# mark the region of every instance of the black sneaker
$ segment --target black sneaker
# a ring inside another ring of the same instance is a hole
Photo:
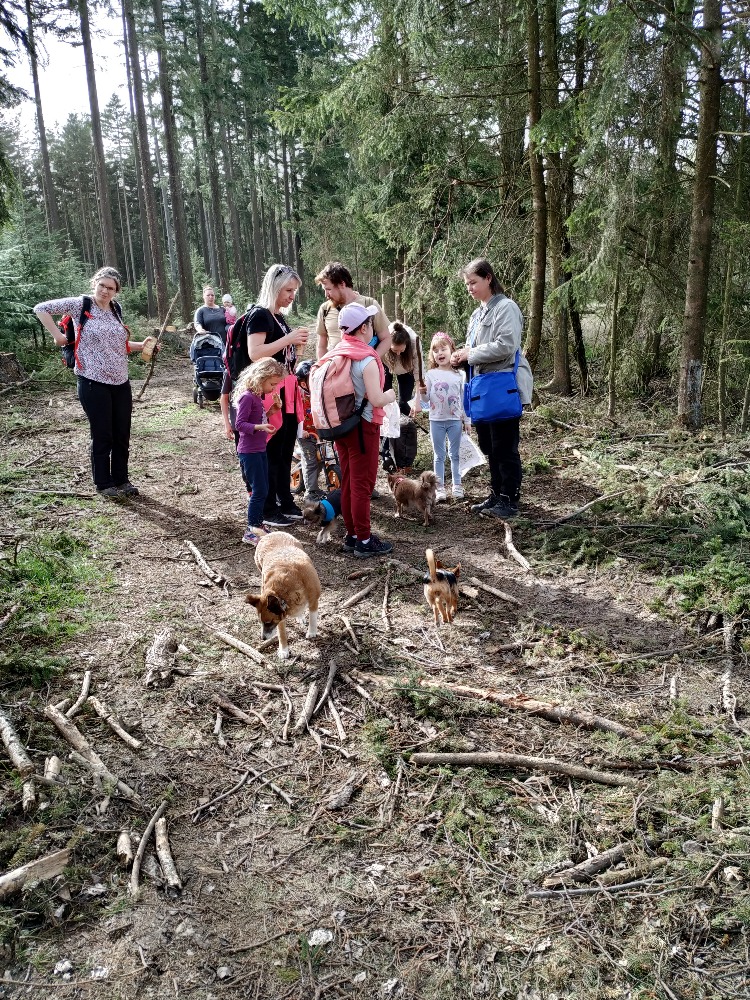
[[[101,496],[111,499],[118,499],[123,497],[123,493],[120,488],[113,486],[102,488],[97,488],[97,493]]]
[[[506,498],[502,498],[493,506],[486,507],[480,512],[482,516],[492,517],[503,520],[509,520],[518,516],[518,506],[510,503]]]
[[[119,484],[116,488],[125,496],[136,496],[140,494],[138,487],[137,487],[129,481],[124,482],[126,483]]]
[[[347,534],[341,546],[340,551],[346,553],[354,553],[357,544],[357,540],[355,536],[349,535]]]
[[[392,551],[393,547],[392,543],[381,540],[374,533],[366,543],[357,540],[354,552],[355,557],[362,558],[366,558],[388,554]]]
[[[294,523],[292,520],[280,511],[275,511],[275,512],[263,515],[263,524],[274,527],[291,527]]]
[[[289,507],[282,507],[281,512],[285,517],[293,521],[302,520],[303,518],[303,512],[296,504],[292,503]]]
[[[493,507],[497,504],[498,500],[494,493],[490,493],[488,497],[484,501],[470,506],[470,511],[473,513],[480,513],[486,509]]]

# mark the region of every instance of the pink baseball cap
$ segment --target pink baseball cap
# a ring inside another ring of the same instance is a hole
[[[365,306],[355,302],[346,305],[340,310],[338,318],[339,328],[344,334],[356,329],[369,319],[377,314],[379,310],[377,305]]]

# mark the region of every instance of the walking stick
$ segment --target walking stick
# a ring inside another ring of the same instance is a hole
[[[175,295],[167,311],[164,321],[157,337],[150,363],[150,368],[143,385],[135,401],[140,401],[151,378],[154,372],[157,349],[165,331],[173,308],[179,296],[179,290]]]

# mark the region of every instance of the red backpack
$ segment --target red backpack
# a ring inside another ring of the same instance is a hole
[[[309,380],[312,421],[319,435],[323,440],[335,440],[344,436],[360,423],[367,401],[366,396],[357,408],[355,392],[351,371],[352,359],[344,355],[335,355],[331,357],[325,357],[313,365],[310,371]]]

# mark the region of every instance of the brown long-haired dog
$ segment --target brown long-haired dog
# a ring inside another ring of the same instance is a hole
[[[423,515],[425,527],[432,522],[436,500],[437,479],[433,471],[424,471],[417,480],[411,480],[398,473],[389,473],[388,478],[388,483],[397,505],[397,516],[401,517],[410,506],[416,507]]]
[[[424,595],[433,612],[436,628],[440,623],[439,618],[445,623],[451,623],[457,610],[458,602],[458,579],[460,572],[460,562],[454,568],[448,568],[436,559],[432,549],[426,549],[426,556],[429,572],[424,575]]]

